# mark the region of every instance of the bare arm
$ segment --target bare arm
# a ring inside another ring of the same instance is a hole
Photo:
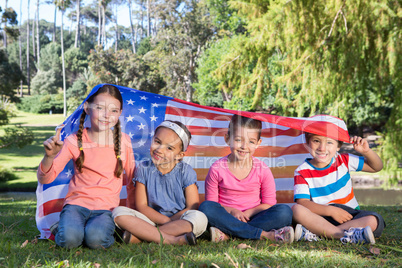
[[[253,216],[257,214],[262,211],[266,210],[272,206],[268,204],[261,204],[253,208],[247,210],[243,212],[246,216],[246,217],[250,219]]]
[[[380,171],[383,167],[383,163],[380,157],[371,149],[369,147],[367,140],[357,136],[353,136],[350,140],[354,147],[355,151],[360,153],[364,156],[365,160],[364,167],[363,165],[362,171],[374,173]]]
[[[145,185],[141,183],[137,182],[136,181],[135,190],[135,206],[137,210],[145,215],[152,221],[155,223],[160,224],[164,224],[171,221],[170,218],[158,212],[152,208],[148,205],[146,189]]]
[[[185,188],[186,207],[182,210],[177,213],[171,217],[169,218],[172,220],[178,220],[187,210],[191,210],[194,209],[194,210],[198,209],[199,203],[199,195],[197,187],[195,184],[193,184]]]
[[[353,216],[344,210],[340,208],[332,206],[318,204],[310,200],[306,199],[297,199],[296,202],[301,205],[307,208],[314,213],[319,215],[322,216],[329,216],[331,217],[338,222],[341,223],[347,222],[353,218]]]
[[[45,154],[40,164],[40,167],[44,173],[47,173],[53,165],[53,161],[62,148],[64,143],[60,140],[60,136],[61,128],[57,128],[56,135],[49,138],[43,143],[45,151]],[[42,177],[38,177],[38,181],[43,184],[49,183]]]

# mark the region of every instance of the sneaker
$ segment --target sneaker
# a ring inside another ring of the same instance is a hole
[[[131,239],[131,235],[132,236],[130,232],[126,231],[124,231],[122,238],[123,242],[126,244],[130,244]]]
[[[286,243],[292,243],[294,240],[294,230],[291,226],[287,226],[277,230],[273,230],[275,234],[275,239],[277,242]]]
[[[215,243],[228,240],[229,238],[226,234],[217,228],[215,227],[210,227],[209,232],[210,230],[211,237],[211,241]]]
[[[58,228],[59,222],[56,222],[52,224],[49,228],[50,231],[55,237],[58,231]]]
[[[315,241],[320,241],[321,239],[315,234],[310,231],[300,224],[297,224],[295,230],[295,232],[294,237],[295,241],[310,241],[308,242]]]
[[[346,235],[340,239],[343,244],[350,243],[355,243],[359,244],[360,243],[365,244],[369,243],[371,244],[375,244],[375,239],[372,231],[370,227],[368,226],[364,228],[353,228],[353,227],[343,233]]]

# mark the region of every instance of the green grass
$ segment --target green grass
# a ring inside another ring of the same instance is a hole
[[[46,114],[34,114],[18,111],[17,116],[12,118],[11,118],[9,126],[15,126],[16,124],[27,125],[26,127],[33,131],[35,139],[33,143],[21,149],[13,147],[5,149],[1,149],[0,160],[1,166],[14,172],[20,179],[0,183],[0,189],[5,190],[34,190],[37,184],[36,171],[39,164],[44,154],[43,143],[44,141],[55,133],[55,126],[62,123],[64,119],[63,115],[57,114],[52,115]],[[0,130],[0,135],[5,133]]]
[[[300,242],[287,245],[280,245],[267,241],[255,241],[235,239],[229,241],[216,244],[210,242],[205,238],[200,238],[198,246],[162,246],[152,243],[143,243],[139,245],[127,245],[116,243],[110,248],[105,250],[93,250],[83,247],[69,250],[56,247],[53,241],[41,240],[37,241],[35,237],[38,233],[35,222],[35,200],[21,200],[20,198],[0,197],[0,267],[95,267],[98,263],[102,267],[179,267],[183,264],[183,267],[340,267],[402,267],[402,233],[400,227],[400,223],[402,219],[402,206],[368,206],[363,208],[376,211],[383,215],[387,223],[387,228],[374,246],[364,245],[342,245],[340,241]],[[243,243],[250,247],[245,249],[239,249],[238,245]],[[25,246],[21,247],[25,241],[29,241]]]

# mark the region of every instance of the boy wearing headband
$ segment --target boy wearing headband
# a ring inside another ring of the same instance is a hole
[[[181,161],[190,142],[191,135],[187,128],[182,123],[175,121],[163,121],[156,129],[150,148],[151,160],[145,161],[137,165],[133,182],[127,186],[127,207],[117,207],[113,212],[114,219],[117,226],[124,230],[123,239],[125,243],[138,243],[142,241],[161,243],[161,235],[165,244],[183,244],[196,245],[196,240],[207,228],[207,218],[202,212],[198,211],[199,197],[196,174],[191,166]]]

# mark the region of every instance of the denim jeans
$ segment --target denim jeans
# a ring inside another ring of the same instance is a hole
[[[203,212],[207,217],[210,225],[219,229],[225,233],[234,236],[246,239],[259,239],[263,230],[268,231],[292,225],[292,218],[293,214],[291,208],[284,204],[278,204],[273,206],[266,210],[260,212],[252,217],[249,222],[246,223],[239,220],[226,211],[226,209],[217,202],[209,201],[205,201],[199,206],[199,210]]]
[[[58,246],[66,248],[74,248],[84,244],[91,248],[109,248],[114,242],[114,231],[115,225],[113,220],[111,211],[107,210],[92,210],[76,205],[68,205],[64,206],[60,215],[60,219],[57,233],[55,237],[55,241]]]

